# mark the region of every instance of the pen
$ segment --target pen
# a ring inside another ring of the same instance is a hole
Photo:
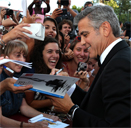
[[[2,66],[7,70],[12,73],[14,73],[14,71],[4,65]]]
[[[56,75],[61,72],[64,68],[63,66],[60,70],[55,73],[55,75]]]

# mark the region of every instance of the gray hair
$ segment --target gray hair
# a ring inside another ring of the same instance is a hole
[[[9,41],[6,46],[4,50],[4,56],[9,56],[9,54],[11,54],[14,50],[16,48],[20,49],[20,51],[24,52],[24,53],[27,57],[28,53],[28,47],[26,43],[20,40],[16,39],[16,40]]]
[[[100,27],[102,23],[106,21],[110,23],[113,33],[115,37],[119,37],[120,35],[120,28],[119,21],[112,7],[111,7],[107,5],[95,5],[97,6],[92,6],[85,9],[86,10],[81,11],[81,13],[77,15],[74,19],[74,25],[77,25],[79,21],[87,16],[87,18],[91,21],[90,24],[90,25],[94,27],[95,30],[99,29],[99,27]]]

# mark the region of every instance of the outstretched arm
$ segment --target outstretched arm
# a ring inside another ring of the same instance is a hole
[[[14,120],[9,118],[2,115],[2,108],[0,105],[0,127],[21,127],[20,124],[21,126],[21,122],[19,121]],[[25,127],[31,128],[34,127],[39,128],[37,127],[42,128],[48,128],[48,123],[43,121],[39,121],[41,122],[31,123],[26,123],[24,122],[22,127],[24,128]]]
[[[49,107],[53,106],[52,105],[52,103],[50,99],[38,100],[34,100],[35,92],[31,91],[26,91],[25,93],[26,95],[25,100],[26,98],[26,102],[29,103],[27,104],[36,109],[42,108]]]
[[[51,0],[46,0],[45,2],[47,6],[47,8],[44,8],[44,14],[48,13],[50,10],[50,3],[49,5],[50,1]]]
[[[6,79],[0,82],[0,95],[2,95],[5,91],[9,90],[7,91],[12,91],[13,93],[17,93],[24,92],[24,91],[33,87],[32,85],[22,86],[18,87],[14,86],[14,82],[15,84],[16,80],[12,78],[6,78]]]
[[[59,117],[47,114],[40,112],[33,108],[27,104],[25,99],[23,98],[22,104],[20,108],[21,113],[26,116],[28,117],[32,117],[36,116],[40,114],[43,114],[44,117],[50,118],[54,120],[54,121],[58,121],[59,120],[60,121]]]
[[[28,7],[28,9],[30,13],[30,16],[32,14],[33,10],[32,8],[35,3],[35,0],[33,0],[33,1]]]

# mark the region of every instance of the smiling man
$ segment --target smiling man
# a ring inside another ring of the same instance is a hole
[[[73,127],[130,127],[130,84],[131,80],[130,67],[131,60],[130,59],[131,53],[131,49],[124,40],[120,39],[120,31],[119,22],[117,17],[112,8],[108,6],[97,5],[97,6],[88,7],[78,15],[75,18],[74,23],[78,23],[79,33],[81,36],[81,42],[83,45],[87,45],[89,49],[88,48],[90,58],[96,58],[100,56],[100,68],[88,92],[85,92],[81,90],[76,86],[75,90],[70,98],[67,94],[63,99],[52,98],[55,111],[56,110],[60,111],[70,114],[73,121]]]

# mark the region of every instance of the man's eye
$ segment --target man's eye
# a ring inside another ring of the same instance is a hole
[[[87,37],[87,34],[83,34],[84,37]]]

